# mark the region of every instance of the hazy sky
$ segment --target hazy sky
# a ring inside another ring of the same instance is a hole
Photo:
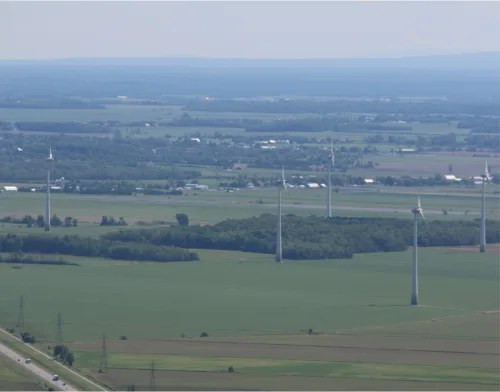
[[[178,56],[268,58],[324,58],[394,56],[500,50],[500,2],[404,2],[353,1],[314,2],[310,1],[296,2],[227,1],[223,2],[201,1],[128,2],[114,1],[0,2],[0,59],[35,59],[85,57],[174,57]]]

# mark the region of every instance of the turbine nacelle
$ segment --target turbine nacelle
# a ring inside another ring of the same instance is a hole
[[[54,160],[52,153],[51,148],[51,147],[49,147],[49,156],[45,159],[49,162],[55,161]]]
[[[286,182],[285,178],[284,167],[282,167],[282,177],[279,183],[279,186],[284,189],[286,190]]]
[[[418,195],[418,202],[417,207],[413,208],[411,211],[412,213],[418,217],[423,217],[421,218],[425,219],[423,212],[423,210],[421,204],[420,198]]]

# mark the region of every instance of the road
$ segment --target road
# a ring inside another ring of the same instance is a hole
[[[25,363],[25,358],[12,350],[4,344],[0,343],[0,353],[4,354],[8,357],[16,361],[20,358],[19,362],[29,370],[38,375],[43,379],[48,381],[50,385],[55,385],[62,390],[69,391],[77,391],[79,390],[69,384],[63,385],[66,382],[63,380],[57,381],[52,381],[53,375],[40,367],[32,363],[28,364]],[[71,369],[56,361],[51,357],[45,353],[30,345],[26,345],[31,349],[41,355],[42,355],[55,364],[63,368],[67,371],[84,380],[88,383],[94,386],[96,391],[106,391],[108,390]],[[1,328],[0,329],[0,333],[3,333],[24,344],[20,339]]]
[[[18,365],[23,367],[37,376],[47,382],[47,384],[56,388],[60,390],[67,391],[77,391],[77,389],[70,385],[66,384],[64,380],[53,381],[53,375],[32,362],[28,364],[24,362],[26,358],[24,358],[16,353],[8,347],[1,343],[0,344],[0,352],[7,357],[18,363]]]

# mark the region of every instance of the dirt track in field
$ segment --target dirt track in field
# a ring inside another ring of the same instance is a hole
[[[407,381],[395,380],[385,380],[321,377],[270,375],[215,373],[201,372],[155,371],[156,385],[163,390],[181,391],[198,390],[280,390],[285,391],[296,390],[300,391],[313,390],[323,391],[330,390],[361,390],[400,391],[435,390],[462,391],[493,390],[491,385]],[[125,390],[127,385],[134,384],[138,390],[149,390],[150,370],[113,369],[109,374],[97,374],[96,376],[108,384],[116,385]]]

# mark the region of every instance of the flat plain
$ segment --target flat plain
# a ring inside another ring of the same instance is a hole
[[[5,326],[15,328],[19,306],[19,296],[24,295],[26,329],[36,335],[42,350],[55,343],[58,312],[62,312],[64,341],[76,354],[76,367],[115,388],[124,389],[132,383],[139,389],[148,389],[151,360],[155,361],[157,388],[170,390],[219,389],[277,389],[281,390],[368,389],[388,390],[405,389],[493,390],[498,387],[499,335],[498,254],[485,254],[439,249],[421,249],[420,307],[408,307],[410,284],[411,252],[357,255],[351,260],[301,261],[274,264],[272,256],[226,251],[200,251],[201,261],[189,263],[141,263],[75,258],[81,267],[28,265],[19,270],[0,264],[0,316]],[[100,336],[107,333],[108,371],[100,374]],[[209,337],[199,338],[204,331]],[[231,365],[235,372],[227,373]]]

